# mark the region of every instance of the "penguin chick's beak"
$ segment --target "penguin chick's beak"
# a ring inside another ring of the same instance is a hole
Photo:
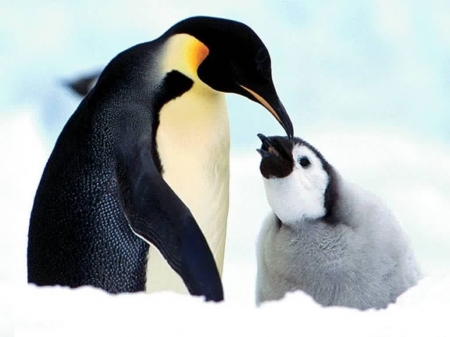
[[[267,109],[279,122],[286,132],[289,139],[292,139],[294,132],[293,125],[290,118],[281,102],[276,94],[274,89],[272,94],[265,95],[267,99],[263,98],[263,97],[252,90],[246,87],[241,85],[241,87],[251,94],[255,99],[257,101]]]
[[[285,177],[291,173],[293,168],[292,147],[293,142],[286,137],[267,137],[262,134],[258,134],[262,144],[260,149],[257,149],[261,156],[260,170],[262,175],[267,179],[273,178],[274,177],[281,178]]]
[[[263,159],[270,157],[273,159],[277,159],[292,162],[292,149],[293,141],[286,137],[267,137],[260,133],[257,136],[259,137],[262,143],[261,148],[257,150],[261,155]]]
[[[264,135],[260,133],[256,136],[258,136],[262,142],[262,147],[259,149],[257,149],[258,153],[260,153],[261,157],[264,158],[269,157],[273,155],[280,157],[280,153],[277,151],[268,138]]]

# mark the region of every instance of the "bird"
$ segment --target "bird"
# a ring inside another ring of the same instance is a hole
[[[229,124],[225,98],[225,93],[234,93],[259,103],[275,117],[290,137],[294,134],[292,123],[275,89],[271,74],[271,62],[268,50],[255,32],[246,24],[224,18],[195,16],[176,23],[155,40],[133,46],[114,57],[103,70],[63,128],[46,164],[34,198],[28,234],[27,261],[28,282],[39,286],[56,285],[72,287],[89,286],[100,288],[110,293],[172,291],[204,297],[208,301],[223,301],[224,293],[221,278],[229,200],[229,153],[230,147]]]
[[[279,300],[292,292],[304,292],[322,306],[336,306],[354,308],[361,310],[382,309],[395,302],[398,296],[417,283],[421,278],[422,273],[414,253],[409,237],[396,217],[380,198],[343,178],[314,146],[300,138],[279,136],[266,137],[262,134],[257,134],[263,144],[257,151],[261,154],[260,170],[270,211],[263,221],[256,243],[257,268],[256,287],[256,304]]]

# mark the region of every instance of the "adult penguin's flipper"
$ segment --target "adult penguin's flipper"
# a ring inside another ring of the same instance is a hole
[[[156,246],[172,268],[180,275],[191,295],[205,296],[206,300],[223,301],[223,290],[220,276],[213,255],[201,230],[187,207],[164,180],[155,165],[150,152],[149,143],[143,141],[141,144],[122,152],[119,158],[117,170],[120,188],[120,196],[125,215],[134,233],[147,242]]]

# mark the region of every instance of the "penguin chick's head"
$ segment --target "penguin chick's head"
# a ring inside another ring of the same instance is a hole
[[[294,132],[292,123],[276,92],[272,79],[271,70],[271,62],[269,52],[261,40],[251,28],[242,23],[226,19],[207,17],[191,17],[176,24],[164,34],[168,37],[178,34],[187,34],[193,36],[208,49],[201,48],[196,58],[198,62],[197,74],[200,79],[214,90],[239,94],[259,103],[269,110],[284,128],[288,136],[292,137]]]
[[[258,134],[262,142],[261,148],[257,150],[261,156],[260,170],[264,180],[267,200],[274,213],[284,223],[292,224],[304,220],[313,220],[330,216],[333,199],[336,195],[334,185],[335,174],[333,169],[323,157],[313,146],[299,138],[290,139],[278,136],[268,137]]]

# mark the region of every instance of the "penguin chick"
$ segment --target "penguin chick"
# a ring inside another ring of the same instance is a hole
[[[407,289],[417,283],[421,274],[408,239],[399,222],[381,200],[372,194],[344,180],[338,173],[315,148],[300,138],[269,137],[259,134],[263,146],[258,151],[262,157],[260,169],[264,182],[267,200],[272,210],[263,223],[257,242],[257,268],[256,303],[280,299],[288,292],[302,290],[323,306],[344,306],[364,310],[370,308],[385,308]]]

